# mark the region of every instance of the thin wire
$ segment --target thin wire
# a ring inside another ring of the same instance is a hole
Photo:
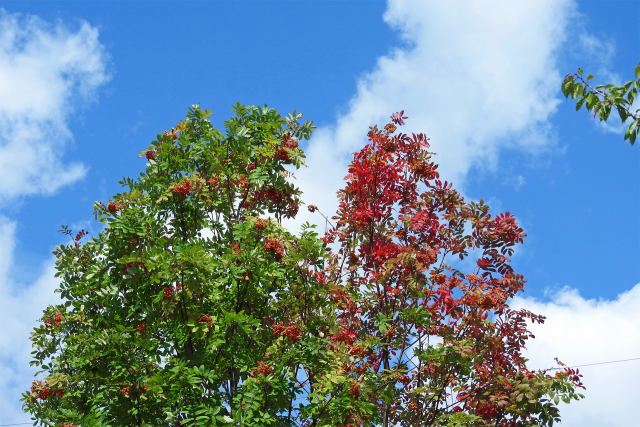
[[[28,423],[24,423],[6,424],[0,424],[0,427],[11,426],[29,425],[33,425],[34,424],[30,422]]]
[[[618,363],[632,361],[640,360],[640,357],[636,357],[634,358],[608,361],[592,363],[572,366],[560,367],[550,368],[550,370],[555,370],[568,369],[584,367],[589,366],[601,365],[605,364]]]

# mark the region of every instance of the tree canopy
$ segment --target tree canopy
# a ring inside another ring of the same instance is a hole
[[[509,298],[524,289],[524,278],[510,267],[509,256],[526,235],[509,212],[492,216],[485,202],[467,202],[446,182],[440,180],[426,136],[397,132],[407,117],[397,112],[383,128],[373,127],[368,132],[369,143],[354,156],[340,194],[340,208],[328,232],[322,237],[307,223],[296,235],[281,225],[282,219],[295,217],[303,201],[291,175],[305,160],[300,143],[310,137],[313,126],[295,113],[283,117],[271,108],[236,105],[222,133],[208,121],[209,112],[192,106],[185,120],[156,139],[142,154],[148,163],[138,178],[122,180],[124,191],[93,208],[104,229],[92,239],[63,227],[71,241],[55,249],[61,304],[48,307],[32,335],[33,361],[39,377],[23,395],[24,407],[41,425],[245,425],[249,426],[416,425],[550,425],[559,420],[558,403],[579,398],[580,374],[575,370],[531,371],[521,352],[528,338],[527,322],[542,322],[544,317],[508,307]]]

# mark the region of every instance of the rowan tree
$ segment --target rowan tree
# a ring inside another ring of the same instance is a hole
[[[123,179],[124,191],[93,207],[104,229],[92,239],[63,227],[71,242],[55,248],[61,304],[47,308],[32,335],[37,378],[23,396],[24,408],[41,425],[244,425],[248,426],[463,425],[550,425],[559,418],[557,403],[578,398],[579,374],[570,369],[555,373],[529,371],[520,350],[529,336],[526,321],[543,321],[541,316],[507,307],[508,299],[522,289],[525,280],[511,269],[508,257],[525,235],[509,213],[493,217],[483,202],[465,202],[449,183],[439,181],[425,136],[395,133],[406,117],[396,113],[382,131],[375,127],[369,131],[369,144],[353,157],[334,227],[321,239],[307,223],[297,235],[284,228],[279,221],[296,216],[301,202],[290,171],[304,164],[299,142],[309,138],[313,125],[294,113],[283,118],[273,109],[237,105],[224,133],[211,126],[207,112],[193,106],[184,121],[158,137],[143,153],[148,165],[137,179]]]
[[[297,397],[302,392],[298,371],[321,373],[332,366],[328,337],[317,331],[330,330],[332,316],[319,279],[326,246],[309,227],[295,237],[280,225],[280,219],[295,216],[300,206],[299,191],[292,183],[288,169],[300,167],[304,158],[298,142],[309,137],[313,124],[299,122],[301,115],[280,116],[274,109],[236,106],[235,116],[225,123],[226,134],[215,129],[207,119],[209,113],[196,107],[190,109],[186,120],[161,135],[142,153],[149,163],[138,179],[123,179],[125,191],[95,206],[96,217],[107,225],[97,236],[87,242],[84,231],[74,234],[65,228],[72,241],[55,249],[62,304],[45,309],[43,324],[33,330],[33,363],[46,378],[35,381],[24,397],[24,407],[42,425],[57,425],[286,425],[305,414],[313,417],[313,406],[301,415]]]
[[[335,225],[326,238],[338,247],[327,268],[332,301],[337,301],[343,330],[332,338],[341,349],[353,357],[343,369],[348,378],[343,385],[354,395],[369,398],[378,405],[377,422],[383,426],[452,425],[550,425],[559,420],[558,402],[581,398],[575,389],[581,386],[579,373],[570,369],[554,373],[529,370],[521,352],[531,334],[527,329],[527,322],[541,322],[545,319],[528,311],[509,309],[508,300],[522,290],[526,280],[510,266],[510,257],[525,235],[509,211],[493,217],[484,202],[467,202],[445,181],[441,181],[425,134],[399,134],[397,127],[404,124],[405,115],[400,111],[381,129],[373,126],[368,133],[369,143],[353,157],[344,189],[339,192],[340,203]]]
[[[576,99],[576,110],[580,110],[583,106],[601,121],[607,121],[612,110],[616,110],[622,123],[626,125],[624,140],[628,139],[633,146],[640,130],[640,108],[634,108],[634,102],[640,89],[640,62],[634,70],[635,79],[627,82],[622,85],[606,84],[593,85],[591,81],[596,77],[589,75],[585,78],[582,69],[578,69],[576,73],[569,74],[563,79],[562,91],[565,96]]]

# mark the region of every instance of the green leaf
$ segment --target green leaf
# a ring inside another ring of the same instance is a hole
[[[568,97],[571,92],[572,94],[573,82],[573,76],[567,76],[564,81],[561,87],[562,93],[566,96],[564,97]]]
[[[598,101],[598,97],[593,93],[591,92],[587,95],[586,100],[586,105],[588,110],[592,110]]]
[[[617,106],[617,110],[619,115],[622,122],[625,122],[628,117],[628,115],[627,111],[623,108],[619,106]]]
[[[639,62],[635,69],[635,74],[636,78],[640,80],[640,62]]]
[[[638,126],[640,122],[640,119],[636,119],[630,124],[625,133],[625,135],[624,140],[625,140],[629,139],[632,145],[636,142],[635,141],[637,134],[638,130]]]
[[[584,86],[580,84],[576,84],[572,94],[573,98],[576,99],[581,96],[584,90]]]

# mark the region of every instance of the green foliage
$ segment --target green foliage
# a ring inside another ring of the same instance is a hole
[[[333,318],[314,272],[321,270],[326,248],[311,227],[295,237],[281,226],[278,220],[296,215],[299,204],[299,191],[292,183],[287,168],[298,168],[304,161],[297,141],[309,138],[313,124],[299,122],[301,115],[280,116],[274,109],[236,105],[235,116],[225,123],[226,134],[214,129],[207,119],[210,113],[194,106],[189,110],[186,120],[159,136],[144,153],[149,162],[138,180],[125,179],[120,183],[127,189],[106,204],[95,203],[95,216],[107,226],[99,235],[83,244],[85,232],[73,236],[67,228],[62,230],[72,241],[55,249],[62,304],[45,309],[43,324],[33,331],[33,363],[46,378],[23,395],[24,407],[44,426],[70,422],[79,425],[281,425],[290,418],[303,371],[312,369],[319,373],[335,361],[318,331],[332,329]],[[283,337],[273,331],[278,322],[296,333]]]
[[[631,80],[620,86],[609,84],[603,84],[594,86],[589,82],[595,78],[591,74],[584,78],[583,70],[578,69],[576,73],[567,75],[562,84],[562,91],[565,97],[576,99],[576,110],[580,110],[583,106],[601,121],[607,121],[612,110],[617,112],[622,123],[628,124],[623,140],[629,140],[632,145],[634,144],[640,129],[640,109],[631,110],[640,88],[640,62],[635,70],[635,80]]]

